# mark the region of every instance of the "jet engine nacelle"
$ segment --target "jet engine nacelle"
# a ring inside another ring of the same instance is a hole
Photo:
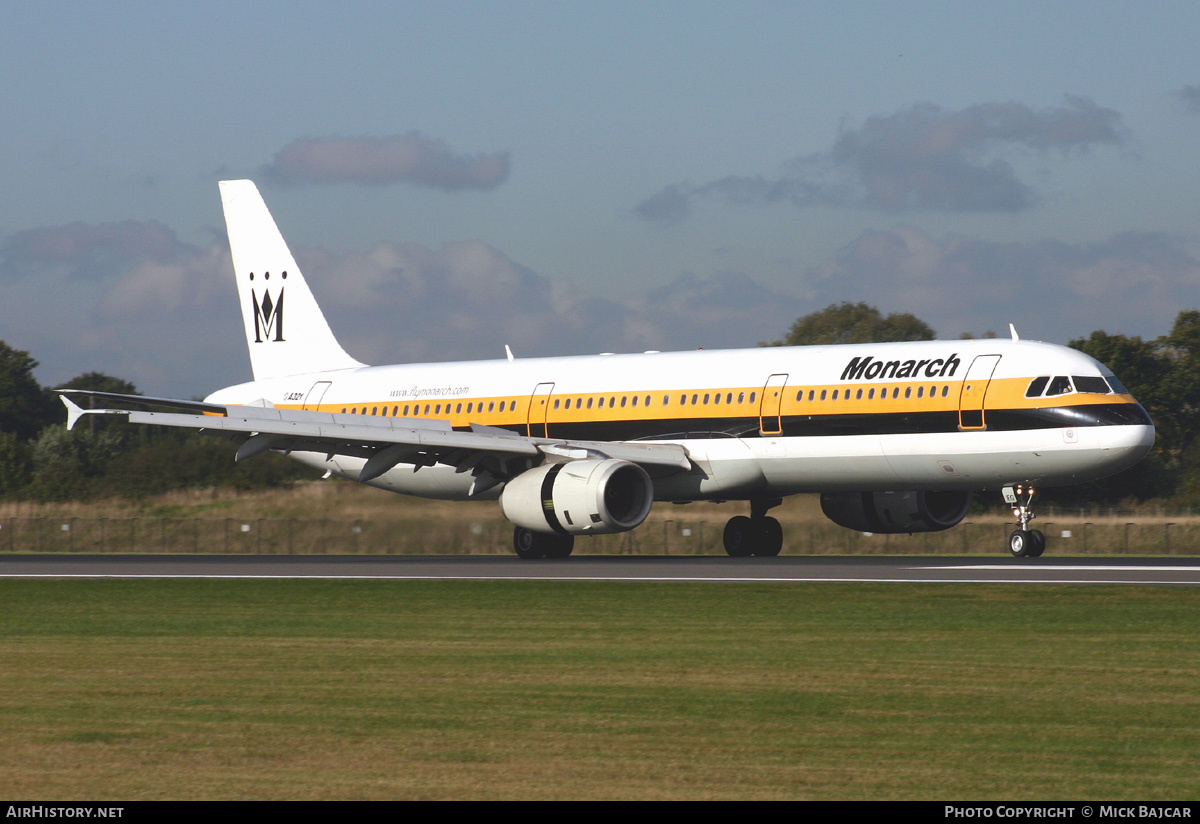
[[[606,534],[627,531],[640,525],[648,515],[653,501],[653,485],[647,473],[635,463],[614,459],[587,459],[558,463],[546,464],[527,471],[507,482],[500,498],[502,513],[515,524],[534,531],[576,534]]]
[[[858,531],[884,534],[928,532],[945,530],[959,523],[966,515],[971,499],[970,491],[891,491],[885,492],[823,493],[821,497],[822,510],[828,518],[841,526]]]

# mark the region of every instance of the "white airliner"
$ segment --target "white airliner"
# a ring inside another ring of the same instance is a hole
[[[237,440],[238,461],[272,449],[332,474],[400,493],[443,499],[498,498],[504,515],[515,524],[514,547],[520,558],[566,557],[576,536],[631,531],[644,521],[654,501],[747,501],[750,514],[731,517],[724,531],[724,547],[732,556],[776,556],[784,545],[781,526],[765,513],[791,493],[820,493],[824,514],[843,527],[877,534],[944,530],[962,521],[975,491],[1002,490],[1019,523],[1008,544],[1013,556],[1041,555],[1045,536],[1030,526],[1034,488],[1094,480],[1132,466],[1150,450],[1156,433],[1146,412],[1103,364],[1075,350],[1041,342],[993,339],[540,358],[369,367],[352,358],[340,347],[253,182],[221,181],[220,187],[254,380],[214,392],[203,403],[83,392],[75,393],[181,411],[84,410],[64,394],[71,427],[84,414],[122,415],[135,423],[197,428]]]

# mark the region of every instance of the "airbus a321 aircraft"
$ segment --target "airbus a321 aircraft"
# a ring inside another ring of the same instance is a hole
[[[514,547],[520,558],[561,558],[571,553],[575,536],[631,531],[645,520],[654,501],[745,501],[750,513],[730,518],[723,532],[729,556],[777,556],[785,541],[779,522],[766,514],[788,494],[820,493],[824,514],[844,528],[875,533],[942,531],[962,521],[975,491],[1002,490],[1019,524],[1008,542],[1012,556],[1039,556],[1046,547],[1043,533],[1030,527],[1034,488],[1093,480],[1132,466],[1151,449],[1155,433],[1150,417],[1106,367],[1076,350],[1041,342],[993,339],[538,358],[368,367],[349,356],[337,342],[254,183],[243,180],[219,183],[254,380],[216,391],[202,403],[91,392],[64,394],[70,427],[87,414],[120,415],[135,423],[188,427],[226,435],[238,443],[237,461],[271,449],[338,476],[401,493],[440,499],[495,499],[515,526]],[[174,412],[81,408],[70,397],[81,394],[178,410]]]

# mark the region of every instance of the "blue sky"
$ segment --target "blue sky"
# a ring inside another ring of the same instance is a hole
[[[0,152],[0,338],[38,357],[46,385],[95,369],[128,378],[149,394],[195,395],[248,378],[215,181],[235,177],[255,178],[348,350],[368,363],[494,357],[509,343],[520,356],[749,345],[781,337],[791,319],[840,300],[863,300],[885,311],[912,311],[946,337],[1016,326],[1023,336],[1061,342],[1097,329],[1151,337],[1165,333],[1178,310],[1200,305],[1200,69],[1194,67],[1200,8],[1191,3],[482,3],[52,3],[0,5]]]

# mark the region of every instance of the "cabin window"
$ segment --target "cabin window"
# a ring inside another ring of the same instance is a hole
[[[555,410],[559,409],[560,405],[560,401],[559,399],[555,399],[553,407]]]
[[[856,392],[855,399],[857,400],[861,400],[863,395],[863,391],[860,387]]]
[[[610,396],[609,401],[609,407],[611,408],[615,406],[615,398],[614,396]]]
[[[620,405],[623,409],[626,405],[627,400],[626,396],[622,396]]]
[[[357,407],[355,407],[351,409],[351,414],[357,414]]]
[[[699,398],[698,394],[693,394],[691,398],[691,402],[693,406],[698,404],[698,398]]]
[[[720,405],[721,401],[721,396],[719,392],[715,394],[714,399],[714,404]]]
[[[827,390],[823,389],[822,389],[820,393],[820,400],[825,402],[827,394]]]
[[[947,397],[948,393],[948,385],[942,387],[941,396],[943,397]]]
[[[705,393],[703,399],[703,404],[708,406],[710,398],[710,394],[709,393]]]
[[[907,399],[911,398],[912,388],[910,387],[905,387],[904,396]]]
[[[669,404],[669,395],[664,395],[663,398],[663,406],[668,406]]]
[[[651,405],[651,397],[652,396],[648,395],[644,397],[644,406],[648,406],[647,407]]]
[[[462,404],[461,402],[456,405],[455,412],[457,414],[461,414],[462,410]]]
[[[632,406],[636,407],[638,404],[638,400],[637,396],[632,396]]]
[[[745,394],[744,392],[740,392],[738,396],[738,403],[741,404],[745,402]]]
[[[832,400],[838,400],[839,396],[839,390],[835,389],[832,394]]]
[[[804,390],[800,390],[799,392],[798,390],[796,397],[796,401],[799,402],[803,401]]]
[[[924,393],[924,387],[918,387],[917,390],[917,398],[919,399],[923,397]]]
[[[404,416],[408,416],[410,407],[409,405],[405,405],[404,408]]]
[[[1102,394],[1109,394],[1110,390],[1108,385],[1102,377],[1094,376],[1072,376],[1072,380],[1074,384],[1076,391],[1085,393]]]
[[[756,392],[752,392],[750,396],[750,403],[754,403],[756,399]]]
[[[381,408],[382,410],[382,415],[386,417],[388,414],[388,409],[385,405]]]
[[[495,403],[496,402],[492,401],[488,403],[488,412],[493,412]]]
[[[868,390],[868,400],[870,400],[874,399],[875,394],[875,390],[876,389],[872,388]]]
[[[593,405],[593,400],[592,398],[588,398],[587,403],[587,409],[591,409]]]

